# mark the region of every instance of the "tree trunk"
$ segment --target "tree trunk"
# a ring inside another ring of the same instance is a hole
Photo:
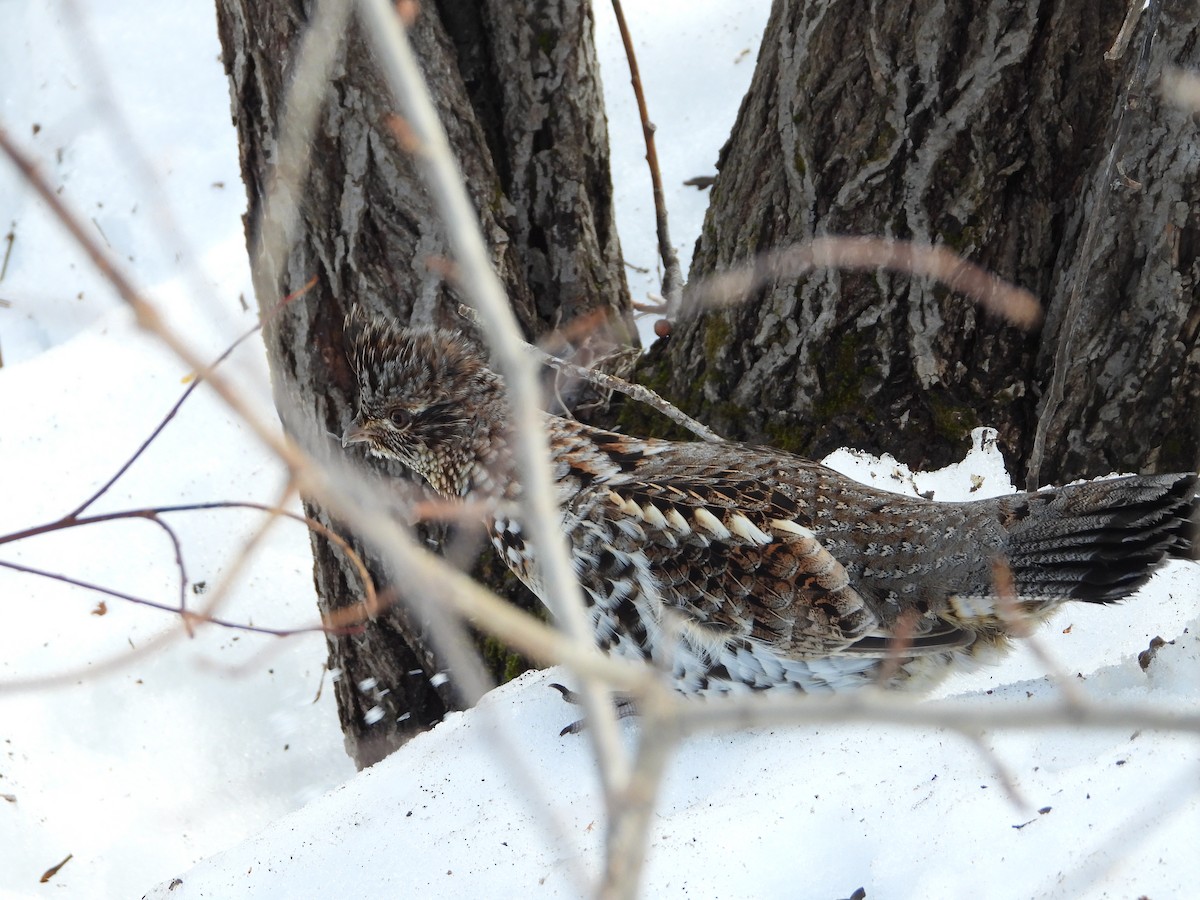
[[[612,214],[605,119],[593,45],[591,5],[574,2],[479,2],[422,4],[410,34],[518,318],[531,337],[599,311],[621,340],[632,334],[630,306]],[[437,261],[449,255],[438,217],[391,117],[392,104],[357,24],[350,25],[310,145],[310,172],[300,188],[299,228],[275,279],[262,264],[253,271],[260,309],[268,315],[283,297],[316,277],[313,290],[275,315],[264,330],[280,416],[286,429],[319,458],[342,453],[327,435],[340,433],[351,415],[352,378],[342,348],[342,321],[347,310],[359,306],[399,319],[462,327],[456,296]],[[460,703],[451,682],[436,676],[448,667],[426,635],[428,626],[400,602],[366,623],[360,634],[328,636],[330,661],[347,748],[359,766],[372,764]],[[277,153],[285,93],[313,6],[300,0],[217,0],[218,21],[249,203],[246,221],[252,261],[257,227]],[[358,577],[335,547],[314,535],[315,582],[324,614],[354,606],[363,596]],[[309,513],[337,528],[321,510],[307,503]],[[383,570],[372,560],[371,573],[382,588]],[[405,473],[385,471],[390,486]]]
[[[726,148],[690,279],[746,263],[762,252],[822,235],[880,235],[944,245],[1043,298],[1047,315],[1041,332],[1020,332],[937,284],[895,273],[826,271],[776,279],[735,309],[701,309],[693,302],[643,366],[643,379],[725,434],[816,456],[843,444],[892,453],[914,466],[937,466],[960,456],[971,426],[995,425],[1014,471],[1032,468],[1042,482],[1123,469],[1193,469],[1198,439],[1192,416],[1200,386],[1196,227],[1200,190],[1193,118],[1147,91],[1126,116],[1117,179],[1102,179],[1141,39],[1116,63],[1103,60],[1127,10],[1124,2],[1072,0],[899,0],[776,0],[751,88]],[[603,310],[618,342],[630,333],[628,300],[613,223],[604,122],[587,3],[422,3],[412,36],[516,312],[530,336]],[[312,143],[312,171],[302,186],[299,233],[275,277],[256,267],[256,291],[264,311],[316,275],[316,288],[273,319],[266,338],[284,425],[316,452],[341,453],[319,434],[339,433],[349,414],[350,377],[341,346],[341,317],[352,305],[457,327],[456,298],[434,261],[447,253],[437,216],[389,120],[391,106],[357,28],[350,27]],[[328,639],[347,747],[361,766],[376,760],[460,701],[435,675],[446,668],[419,622],[399,604],[354,635]],[[239,133],[251,238],[275,158],[284,93],[311,7],[300,0],[218,0],[219,25]],[[1167,64],[1197,67],[1197,24],[1187,3],[1165,3],[1149,65],[1152,85]],[[323,540],[314,539],[318,593],[325,613],[351,606],[362,594],[355,575]],[[645,434],[642,412],[626,404],[625,424]],[[1032,461],[1039,420],[1044,454]]]
[[[718,164],[720,171],[690,274],[693,287],[707,274],[746,263],[763,251],[826,235],[880,235],[943,245],[1043,298],[1048,315],[1041,333],[1023,333],[935,283],[894,273],[825,271],[777,279],[733,309],[686,308],[669,341],[643,365],[644,380],[662,388],[687,411],[724,434],[818,457],[841,445],[888,452],[916,467],[940,466],[961,456],[972,426],[996,425],[1012,472],[1028,467],[1039,416],[1046,416],[1045,454],[1038,476],[1044,482],[1124,470],[1192,469],[1197,459],[1196,401],[1200,386],[1196,256],[1200,187],[1193,115],[1165,104],[1153,90],[1136,100],[1117,184],[1098,183],[1148,22],[1118,63],[1104,60],[1127,8],[1121,0],[974,0],[878,2],[863,0],[779,0],[767,27],[753,82]],[[1200,60],[1193,3],[1166,3],[1150,64],[1152,85],[1167,64],[1195,67]],[[1065,400],[1048,408],[1042,398],[1057,365],[1067,366]],[[1082,303],[1072,328],[1063,330],[1072,287],[1082,278]],[[1100,236],[1084,256],[1084,233],[1095,219]]]

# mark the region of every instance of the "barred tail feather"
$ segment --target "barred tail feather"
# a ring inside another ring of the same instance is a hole
[[[1009,560],[1019,594],[1023,596],[1053,596],[1102,603],[1119,601],[1142,586],[1168,557],[1196,558],[1197,500],[1197,475],[1141,476],[1091,482],[1043,491],[1021,499],[1022,505],[1008,510],[1014,520],[1009,528],[1008,547]]]

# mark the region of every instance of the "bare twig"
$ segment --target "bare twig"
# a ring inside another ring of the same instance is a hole
[[[873,270],[884,269],[937,279],[951,289],[973,299],[989,312],[1002,316],[1018,327],[1032,329],[1040,323],[1042,316],[1041,305],[1030,292],[1010,284],[942,246],[930,246],[912,242],[870,237],[826,237],[761,255],[751,265],[710,277],[697,288],[696,300],[712,307],[742,302],[749,293],[776,278],[799,275],[817,268]]]
[[[266,508],[267,517],[250,536],[241,541],[236,555],[231,562],[226,565],[216,586],[207,593],[205,604],[199,614],[202,617],[213,617],[225,600],[232,592],[242,573],[248,567],[256,552],[274,525],[278,522],[284,507],[293,497],[296,483],[294,479],[289,479],[280,492],[277,501]],[[189,614],[185,613],[183,619],[191,637]]]
[[[0,546],[63,530],[132,519],[146,519],[165,529],[170,536],[175,547],[181,576],[181,591],[185,590],[189,583],[183,568],[179,543],[173,532],[161,516],[176,513],[199,512],[232,509],[254,510],[284,517],[305,525],[338,547],[358,572],[363,581],[366,597],[363,610],[349,625],[357,625],[367,617],[376,613],[380,606],[373,581],[361,557],[341,536],[316,519],[265,504],[248,501],[212,501],[114,512],[87,517],[69,517],[0,536]],[[296,629],[294,633],[322,630],[336,632],[344,630],[346,623],[338,621],[319,626]],[[183,602],[176,609],[156,602],[135,600],[143,605],[177,612],[186,613]],[[255,629],[278,635],[293,633],[285,629]],[[187,613],[185,619],[197,621],[197,613]],[[232,624],[215,622],[228,627],[237,627]],[[61,581],[69,581],[64,578],[55,578]]]
[[[659,250],[664,268],[662,291],[665,301],[664,315],[669,320],[675,320],[681,307],[683,280],[680,264],[669,236],[667,212],[654,135],[657,127],[650,120],[632,40],[623,12],[620,0],[611,0],[630,70],[631,81],[641,120],[646,149],[646,158],[652,182]]]
[[[62,868],[68,862],[73,858],[73,854],[69,853],[65,858],[45,871],[39,879],[39,883],[45,884],[49,882]]]
[[[1129,8],[1118,34],[1112,45],[1104,54],[1104,58],[1109,61],[1114,61],[1123,57],[1146,5],[1146,0],[1129,0]]]
[[[475,214],[440,122],[406,38],[403,25],[388,0],[359,0],[357,6],[378,62],[391,91],[420,143],[417,157],[444,222],[450,244],[473,305],[484,321],[495,362],[506,381],[513,416],[515,452],[523,486],[522,502],[539,555],[539,569],[556,616],[580,654],[600,658],[592,642],[580,588],[568,557],[550,478],[550,456],[538,402],[533,362],[522,353],[519,329],[492,265]],[[583,703],[593,726],[589,729],[607,795],[628,777],[628,760],[619,742],[615,715],[601,682],[581,668]]]
[[[686,704],[694,703],[675,694],[652,693],[639,701],[639,708],[647,724],[640,732],[637,753],[629,781],[620,795],[620,801],[610,818],[605,874],[598,895],[605,900],[634,900],[638,895],[638,888],[649,844],[649,831],[653,818],[654,809],[666,767],[683,734],[680,726],[679,713]]]
[[[1007,560],[998,558],[992,561],[992,575],[997,604],[997,613],[1010,633],[1022,639],[1041,664],[1058,689],[1062,692],[1064,701],[1072,705],[1079,705],[1086,702],[1083,693],[1065,671],[1060,667],[1035,634],[1029,618],[1021,609],[1013,575]]]
[[[151,433],[125,463],[119,468],[115,474],[81,504],[65,516],[64,520],[76,518],[106,493],[129,469],[173,419],[183,405],[204,379],[202,372],[194,377],[177,401]],[[210,364],[209,369],[214,369],[228,358],[237,347],[260,330],[264,321],[270,318],[288,303],[308,292],[316,283],[315,275],[301,288],[283,298],[265,319],[261,320],[236,339]]]
[[[807,695],[751,695],[734,698],[729,702],[719,697],[708,702],[685,704],[680,714],[680,726],[685,733],[784,725],[877,724],[924,728],[941,728],[968,735],[987,730],[1029,729],[1048,730],[1085,727],[1112,730],[1138,729],[1200,734],[1200,712],[1182,712],[1174,708],[1157,708],[1143,704],[1105,702],[1076,705],[1062,702],[1014,705],[969,703],[960,701],[921,701],[903,694],[866,689],[829,696]]]
[[[259,292],[270,290],[269,297],[279,290],[281,269],[299,222],[298,203],[300,188],[308,172],[314,131],[321,108],[329,93],[328,87],[333,68],[341,49],[353,6],[341,0],[315,0],[309,25],[300,41],[283,103],[273,169],[269,175],[266,196],[249,228],[249,245],[252,269]]]
[[[214,616],[216,609],[239,576],[241,567],[248,561],[256,543],[266,533],[265,525],[245,545],[232,566],[227,569],[202,610],[192,611],[145,599],[56,573],[0,560],[0,566],[69,584],[129,602],[174,613],[180,616],[185,628],[169,630],[132,649],[79,669],[46,676],[0,682],[0,693],[34,690],[76,684],[82,679],[99,677],[126,668],[137,660],[158,651],[175,642],[186,632],[191,637],[193,625],[208,623],[237,630],[263,633],[284,637],[307,632],[323,631],[344,632],[361,622],[363,616],[373,613],[372,604],[364,604],[362,616],[352,619],[349,627],[328,620],[321,625],[288,629],[273,629],[231,622]],[[276,506],[245,502],[190,504],[153,510],[136,510],[48,524],[6,536],[0,543],[10,542],[60,529],[130,518],[156,519],[158,513],[245,507],[273,513],[272,521],[281,515],[310,525],[342,548],[365,580],[369,598],[374,598],[374,587],[360,558],[342,539],[319,523],[281,509],[293,489],[288,485]],[[181,566],[181,580],[187,582]]]
[[[2,281],[6,275],[7,269],[15,240],[15,222],[12,227],[4,237],[4,240],[6,245],[2,263],[0,263],[0,281]]]
[[[554,356],[531,344],[521,341],[522,348],[541,364],[547,365],[565,374],[581,379],[604,389],[618,392],[648,405],[672,421],[708,442],[721,443],[724,439],[702,423],[690,417],[648,388],[600,371],[581,366]],[[460,306],[459,313],[478,325],[478,315],[469,308]]]
[[[911,647],[919,615],[915,610],[907,610],[898,617],[892,629],[892,633],[887,645],[887,652],[874,678],[874,683],[879,687],[886,687],[897,673],[906,660],[905,652]]]
[[[1010,802],[1020,811],[1029,812],[1032,808],[1027,799],[1021,794],[1015,778],[1009,769],[995,752],[985,741],[981,733],[970,734],[964,733],[964,738],[973,745],[977,752],[991,767]]]
[[[126,593],[59,573],[0,559],[0,568],[37,576],[69,585],[141,606],[179,615],[190,624],[209,624],[228,629],[270,635],[279,637],[325,631],[324,625],[316,625],[285,629],[235,622],[210,615],[180,610],[177,606]],[[11,682],[0,682],[0,690],[12,687]],[[93,675],[95,667],[90,665],[86,671]],[[80,675],[72,674],[70,679],[73,683]]]

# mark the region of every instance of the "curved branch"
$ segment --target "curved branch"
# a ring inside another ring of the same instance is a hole
[[[180,609],[169,604],[130,594],[58,573],[0,559],[0,567],[27,574],[34,575],[63,583],[142,606],[179,615],[184,624],[210,624],[225,628],[282,637],[305,633],[323,632],[327,629],[323,625],[306,626],[288,629],[272,628],[241,623]]]
[[[329,633],[345,633],[377,613],[386,605],[380,601],[374,583],[362,558],[341,535],[319,521],[306,515],[251,501],[213,501],[113,512],[88,517],[59,520],[0,537],[0,545],[72,528],[132,519],[144,519],[154,523],[166,531],[172,541],[181,575],[181,597],[178,607],[128,595],[62,575],[22,566],[0,560],[0,566],[43,576],[146,606],[179,614],[187,627],[194,622],[207,622],[221,626],[284,636],[289,634],[322,631]],[[362,579],[365,596],[360,609],[348,608],[329,618],[321,625],[292,629],[276,629],[244,626],[187,610],[185,600],[188,581],[182,559],[181,545],[173,530],[160,516],[175,513],[198,512],[220,509],[246,509],[275,514],[305,525],[339,548],[357,571]]]

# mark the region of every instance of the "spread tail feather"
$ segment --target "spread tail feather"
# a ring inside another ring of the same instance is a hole
[[[1004,511],[1010,518],[1008,545],[1009,561],[1020,596],[1055,596],[1105,604],[1121,600],[1142,586],[1168,557],[1196,558],[1197,476],[1192,474],[1154,476],[1140,476],[1098,481],[1052,489],[1018,498]]]

